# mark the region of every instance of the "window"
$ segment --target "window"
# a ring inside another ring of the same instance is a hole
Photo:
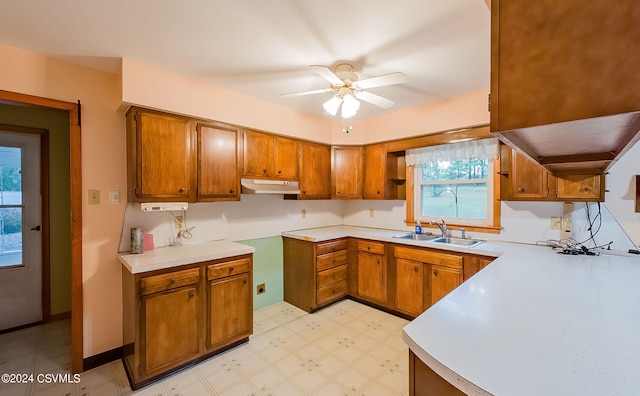
[[[417,218],[422,220],[443,219],[453,222],[464,221],[468,223],[486,224],[488,220],[492,218],[492,180],[489,176],[492,172],[492,162],[488,159],[472,159],[448,161],[436,161],[415,165],[415,200],[418,211]]]
[[[498,156],[498,143],[496,139],[483,139],[447,144],[443,144],[411,150],[407,150],[407,164],[413,168],[413,207],[408,209],[407,223],[414,223],[417,219],[424,223],[445,220],[448,224],[491,232],[499,226],[499,205],[494,194],[494,181],[496,173],[494,166]]]
[[[22,187],[21,164],[22,151],[20,148],[0,146],[0,263],[0,267],[6,267],[19,265],[23,265],[22,254],[22,219],[23,215],[22,198]]]

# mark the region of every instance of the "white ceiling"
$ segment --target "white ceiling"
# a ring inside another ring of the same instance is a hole
[[[118,0],[98,1],[76,0],[45,1],[37,0],[0,0],[0,42],[99,69],[117,72],[120,58],[124,57],[282,105],[326,117],[321,104],[331,97],[330,93],[282,99],[279,94],[326,88],[329,84],[310,69],[308,65],[334,66],[342,61],[350,62],[361,79],[399,71],[407,76],[408,84],[375,88],[368,91],[394,100],[397,104],[386,111],[364,102],[355,118],[368,118],[488,88],[490,75],[490,14],[484,0],[185,0]]]

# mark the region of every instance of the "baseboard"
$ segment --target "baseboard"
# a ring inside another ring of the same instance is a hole
[[[120,359],[123,357],[122,347],[118,347],[108,351],[103,352],[99,354],[88,357],[83,359],[83,371],[86,371]]]

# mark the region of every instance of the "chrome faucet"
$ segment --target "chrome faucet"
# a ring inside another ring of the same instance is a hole
[[[439,223],[435,221],[431,221],[430,224],[437,225],[441,232],[443,237],[446,237],[447,235],[447,226],[444,220],[442,220],[442,224]]]

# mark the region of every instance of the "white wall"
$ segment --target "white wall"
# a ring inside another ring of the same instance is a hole
[[[240,201],[190,204],[186,213],[187,227],[195,227],[191,232],[194,237],[184,243],[200,242],[220,239],[237,240],[246,240],[280,235],[284,231],[288,230],[338,225],[342,224],[342,202],[329,200],[309,201],[284,200],[282,195],[243,195]],[[169,238],[175,234],[174,222],[170,212],[142,212],[133,204],[128,204],[126,211],[119,251],[130,251],[130,228],[139,227],[154,235],[154,243],[156,247],[167,246]],[[305,218],[301,217],[303,208],[306,212]],[[182,215],[181,211],[172,214]]]

